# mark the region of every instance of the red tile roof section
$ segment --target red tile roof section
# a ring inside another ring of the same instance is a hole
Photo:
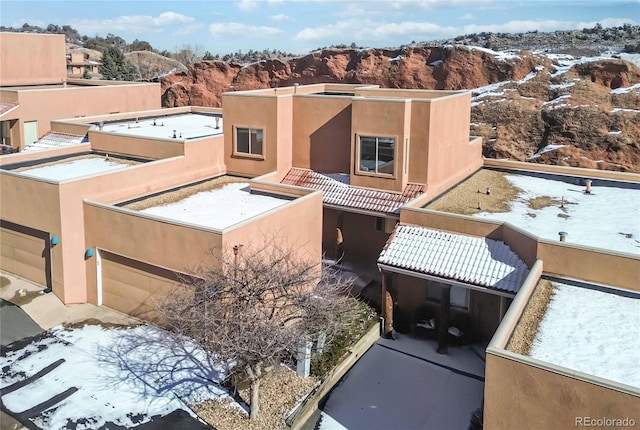
[[[406,186],[402,193],[397,193],[354,187],[320,173],[305,169],[297,168],[292,168],[280,183],[316,189],[323,191],[323,202],[327,204],[354,208],[383,213],[398,213],[401,206],[410,200],[425,192],[426,186],[422,184],[411,183]]]
[[[15,102],[0,101],[0,115],[1,115],[9,111],[18,106],[19,106],[19,103]]]

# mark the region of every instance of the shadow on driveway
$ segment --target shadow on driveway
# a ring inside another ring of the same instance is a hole
[[[31,317],[18,306],[0,298],[0,344],[4,347],[16,341],[26,338],[32,337],[40,334],[44,331],[31,319]]]

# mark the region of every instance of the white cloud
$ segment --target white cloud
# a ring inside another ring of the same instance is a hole
[[[269,15],[269,18],[274,21],[293,21],[295,20],[291,17],[285,14],[278,14],[274,15]]]
[[[283,31],[280,29],[273,27],[249,25],[235,22],[219,22],[210,24],[210,33],[214,36],[226,35],[231,36],[241,36],[264,37],[273,37],[282,35]]]
[[[238,9],[244,12],[252,12],[258,9],[259,5],[259,2],[255,0],[241,0],[237,5]]]
[[[601,20],[592,22],[565,21],[557,20],[514,20],[503,24],[465,25],[460,32],[465,34],[483,32],[495,32],[518,33],[537,30],[542,32],[560,30],[571,30],[594,27],[598,22],[604,27],[609,27],[620,26],[626,23],[635,24],[632,19],[624,18],[606,18]]]
[[[474,14],[469,13],[467,13],[461,17],[459,18],[462,20],[473,20],[477,18],[473,15]]]
[[[71,20],[70,25],[75,28],[81,33],[87,33],[91,34],[104,32],[111,33],[120,32],[131,33],[160,32],[164,31],[166,27],[175,25],[192,26],[197,22],[195,18],[170,11],[161,13],[157,16],[143,15],[125,15],[107,19],[96,19],[90,20],[86,19],[76,20]]]
[[[347,34],[357,41],[380,40],[396,36],[405,36],[413,38],[453,35],[456,30],[454,27],[443,27],[433,23],[408,21],[394,23],[382,22],[378,22],[370,20],[354,20],[348,20],[338,21],[337,23],[313,28],[309,27],[302,30],[294,38],[298,40],[313,40],[328,39],[338,37],[343,37]]]

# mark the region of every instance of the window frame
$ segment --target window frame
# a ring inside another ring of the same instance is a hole
[[[233,125],[233,149],[232,153],[234,157],[248,158],[252,159],[265,160],[265,135],[266,135],[264,127],[253,127],[241,125]],[[252,144],[251,139],[252,131],[260,131],[262,134],[262,150],[261,154],[255,154],[251,153]],[[249,152],[238,151],[238,130],[248,130],[249,140]]]
[[[397,174],[397,148],[398,136],[394,135],[382,135],[374,133],[357,133],[355,138],[356,140],[356,157],[355,164],[356,162],[355,170],[356,174],[365,176],[382,177],[393,179],[395,179]],[[393,139],[393,158],[392,163],[393,169],[393,173],[378,172],[378,165],[376,164],[375,170],[361,170],[362,142],[362,138],[371,138],[375,139],[376,159],[377,161],[379,158],[379,139]]]

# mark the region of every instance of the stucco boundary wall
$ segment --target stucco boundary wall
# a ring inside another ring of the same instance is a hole
[[[8,165],[32,161],[65,156],[77,153],[82,154],[92,150],[90,143],[81,144],[55,149],[37,151],[21,152],[0,156],[0,166]]]
[[[549,165],[515,161],[509,160],[498,160],[485,158],[483,167],[496,168],[516,171],[521,172],[536,172],[553,174],[579,177],[587,179],[604,179],[616,181],[623,181],[636,183],[640,183],[640,175],[632,173],[603,170],[580,168],[564,166]]]
[[[619,252],[540,238],[509,223],[497,221],[481,219],[463,215],[445,213],[422,208],[416,208],[406,205],[401,208],[400,222],[430,228],[503,241],[528,265],[532,266],[536,260],[544,260],[545,273],[607,285],[640,292],[638,277],[640,273],[640,257],[629,253]],[[419,204],[421,199],[416,199],[409,204]]]
[[[640,389],[552,364],[530,357],[507,351],[506,347],[535,289],[543,269],[542,260],[536,260],[528,277],[507,312],[501,324],[488,345],[486,352],[484,428],[491,430],[512,428],[529,429],[562,429],[576,427],[576,419],[584,417],[618,419],[630,418],[640,423],[640,411],[637,407],[640,400]]]
[[[380,335],[380,323],[378,322],[371,327],[367,333],[350,348],[346,356],[330,371],[321,384],[320,384],[303,400],[295,407],[285,419],[285,428],[295,430],[301,429],[306,422],[318,408],[319,404],[340,380],[355,364],[376,342]]]

